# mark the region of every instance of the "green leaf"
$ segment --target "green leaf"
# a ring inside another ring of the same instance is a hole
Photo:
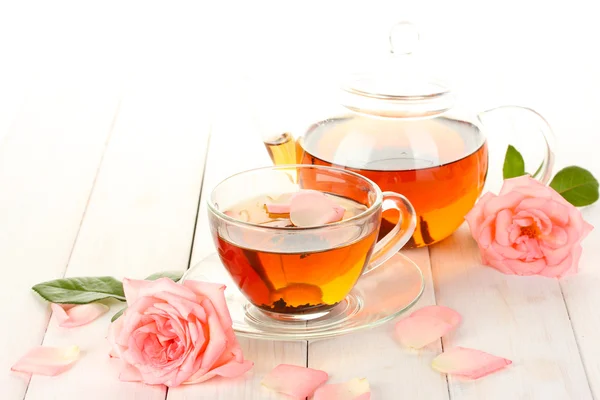
[[[589,205],[598,200],[599,196],[599,183],[589,171],[577,166],[569,166],[558,172],[551,181],[550,186],[560,194],[570,203],[578,207]]]
[[[159,272],[151,275],[144,279],[152,281],[165,277],[169,278],[175,282],[178,282],[182,277],[184,273],[183,271],[166,271],[162,272]]]
[[[124,295],[122,283],[112,277],[107,276],[103,277],[87,277],[59,279],[38,284],[31,288],[46,300],[53,303],[68,304],[85,304],[109,298],[113,298],[122,301],[126,300]]]
[[[508,179],[524,175],[526,174],[525,169],[525,165],[524,160],[522,156],[516,148],[511,145],[509,145],[506,153],[503,168],[503,178]]]
[[[114,315],[111,319],[111,323],[117,320],[124,312],[127,308],[127,306],[116,313]]]

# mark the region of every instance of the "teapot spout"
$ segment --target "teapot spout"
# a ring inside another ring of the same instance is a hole
[[[263,142],[268,153],[274,165],[295,164],[297,163],[296,154],[296,148],[297,144],[293,135],[289,132],[285,132],[280,134],[268,137],[263,137]]]
[[[548,184],[552,176],[555,157],[554,151],[555,147],[555,138],[552,130],[549,124],[545,118],[537,112],[530,108],[508,105],[510,106],[501,106],[484,111],[478,114],[478,120],[482,125],[491,124],[495,117],[499,117],[505,120],[508,119],[516,129],[519,135],[529,135],[533,133],[540,139],[543,147],[543,159],[536,171],[531,176],[544,184]],[[528,121],[527,128],[523,128],[522,121]]]

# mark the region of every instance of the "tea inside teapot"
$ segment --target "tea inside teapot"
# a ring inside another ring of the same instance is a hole
[[[447,237],[464,222],[464,216],[473,206],[484,186],[488,160],[486,143],[477,125],[443,116],[433,119],[413,120],[375,119],[351,114],[318,122],[296,141],[297,163],[336,166],[352,170],[372,180],[384,190],[402,193],[411,201],[419,217],[416,231],[407,247],[418,247],[431,244]],[[397,222],[397,214],[391,211],[384,215],[380,232],[380,237],[388,233]]]

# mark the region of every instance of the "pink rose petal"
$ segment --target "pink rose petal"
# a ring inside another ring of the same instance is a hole
[[[411,315],[411,317],[420,316],[427,316],[436,318],[440,319],[454,327],[458,326],[462,319],[461,315],[456,311],[448,307],[443,306],[439,305],[430,305],[432,306],[427,306],[415,311]]]
[[[50,305],[53,314],[59,324],[59,326],[63,323],[67,321],[69,318],[67,311],[69,305],[63,305],[52,303]]]
[[[109,351],[109,357],[112,358],[119,358],[119,354],[117,353],[115,349],[111,348]]]
[[[496,217],[495,226],[495,238],[498,243],[503,246],[510,246],[512,243],[509,237],[509,229],[512,224],[513,215],[512,211],[508,209],[504,209],[499,212]]]
[[[432,367],[439,372],[457,375],[472,379],[477,379],[510,365],[513,362],[504,358],[495,356],[478,350],[460,347],[455,347],[437,356],[432,362]]]
[[[270,200],[265,203],[265,207],[268,213],[277,214],[289,214],[290,210],[291,199],[300,193],[307,192],[313,190],[304,190],[302,189],[298,192],[280,194],[276,199],[272,199],[271,197],[267,196]]]
[[[265,206],[266,208],[268,213],[275,214],[289,214],[290,212],[290,203],[284,204],[270,203],[266,203]]]
[[[300,192],[292,198],[290,205],[290,220],[296,226],[301,227],[322,225],[339,221],[343,218],[344,212],[343,208],[335,204],[335,202],[320,192],[314,191],[308,191],[304,192]]]
[[[314,190],[308,189],[302,189],[297,192],[291,193],[286,193],[278,196],[276,200],[266,202],[265,205],[267,212],[274,214],[289,214],[292,199],[297,196],[302,196],[308,193],[315,194],[313,193],[322,194],[319,192]]]
[[[70,328],[84,325],[93,321],[110,310],[108,306],[100,303],[94,303],[78,305],[61,305],[52,303],[51,308],[58,322],[60,327]]]
[[[360,379],[356,378],[347,382],[336,384],[329,384],[319,387],[314,394],[313,400],[370,400],[370,389],[368,381],[365,379]]]
[[[419,349],[439,339],[454,328],[454,326],[438,318],[426,315],[418,316],[409,317],[399,321],[395,327],[396,335],[401,343],[408,347]]]
[[[541,183],[527,175],[523,175],[518,177],[506,179],[503,181],[503,185],[500,191],[499,195],[504,195],[513,191],[517,187],[526,187],[530,185],[536,189]]]
[[[337,205],[334,205],[333,209],[336,215],[335,216],[335,221],[333,222],[337,221],[342,220],[346,210],[341,206]]]
[[[68,370],[75,362],[79,358],[80,350],[78,346],[72,346],[63,348],[38,346],[32,349],[15,364],[10,369],[14,371],[50,376],[58,375]]]
[[[297,399],[303,399],[313,394],[317,388],[327,381],[328,375],[326,372],[304,367],[285,364],[280,364],[271,371],[262,381],[262,385],[270,389]]]

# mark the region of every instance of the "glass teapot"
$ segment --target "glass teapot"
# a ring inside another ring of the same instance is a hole
[[[455,96],[445,84],[424,73],[422,66],[412,55],[420,35],[410,22],[400,22],[393,27],[390,34],[391,54],[388,61],[380,68],[370,72],[352,74],[338,90],[338,101],[321,108],[305,123],[295,123],[292,129],[284,128],[285,124],[273,122],[278,116],[281,120],[287,116],[263,102],[262,120],[269,120],[269,124],[262,124],[261,137],[274,164],[308,164],[332,166],[352,170],[374,181],[382,190],[400,193],[408,198],[416,210],[418,223],[414,235],[405,248],[421,247],[435,243],[449,236],[460,226],[480,195],[490,174],[489,169],[491,142],[484,134],[484,120],[497,121],[492,125],[512,124],[518,136],[531,136],[532,131],[542,140],[543,146],[536,145],[535,149],[540,153],[536,162],[537,170],[532,176],[546,184],[551,176],[553,160],[551,129],[543,117],[531,109],[514,106],[503,106],[482,112],[466,111],[455,104]],[[380,239],[396,225],[398,216],[393,210],[383,214]],[[306,107],[302,110],[287,105],[281,96],[269,96],[292,113],[306,115]],[[493,162],[499,167],[506,148],[493,144],[499,155]],[[502,182],[502,176],[496,168],[494,179],[496,184]],[[254,98],[255,113],[258,99]]]

